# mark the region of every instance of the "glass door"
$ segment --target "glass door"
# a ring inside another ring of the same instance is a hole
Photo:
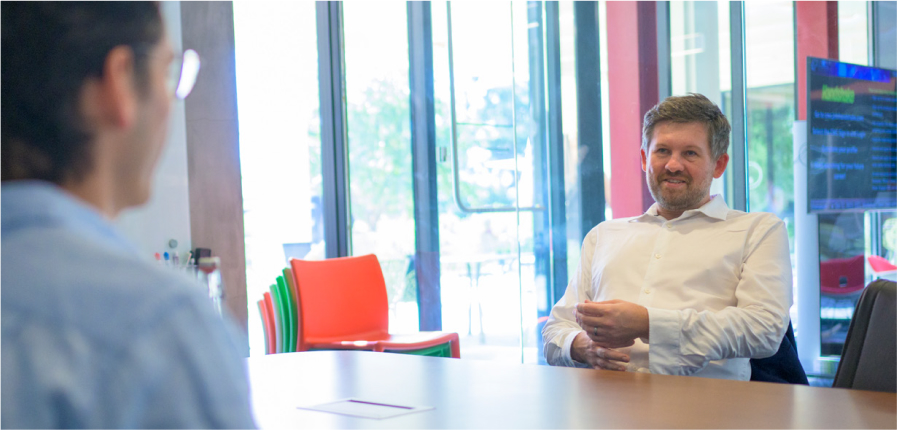
[[[539,355],[538,319],[550,306],[546,290],[549,259],[546,171],[542,2],[499,2],[493,3],[433,2],[434,85],[437,134],[440,256],[443,330],[459,332],[465,358],[536,363]]]

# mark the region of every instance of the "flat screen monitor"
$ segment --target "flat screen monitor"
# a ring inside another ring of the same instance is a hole
[[[817,58],[807,57],[808,111],[807,116],[808,212],[833,212],[896,209],[896,161],[898,157],[896,142],[896,71]]]

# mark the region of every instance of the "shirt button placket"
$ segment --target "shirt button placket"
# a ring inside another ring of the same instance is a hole
[[[647,275],[647,282],[643,287],[639,295],[639,304],[646,306],[650,306],[652,301],[654,290],[651,286],[654,283],[648,279],[656,278],[661,271],[659,262],[649,265],[649,272]],[[656,245],[652,255],[653,260],[657,260],[661,260],[663,252],[661,248],[664,248],[669,239],[666,235],[672,231],[672,225],[668,222],[661,224],[661,229],[657,237]]]

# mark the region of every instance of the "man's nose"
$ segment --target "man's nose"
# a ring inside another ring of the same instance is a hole
[[[679,156],[673,155],[668,161],[665,166],[666,169],[671,172],[678,172],[683,170],[683,166],[679,159]]]

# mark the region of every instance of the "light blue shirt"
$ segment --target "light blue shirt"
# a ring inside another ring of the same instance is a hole
[[[35,181],[3,183],[0,194],[2,202],[2,391],[2,427],[174,428],[253,427],[245,365],[236,341],[238,335],[233,323],[219,318],[201,287],[185,275],[145,259],[95,210],[52,184]]]

